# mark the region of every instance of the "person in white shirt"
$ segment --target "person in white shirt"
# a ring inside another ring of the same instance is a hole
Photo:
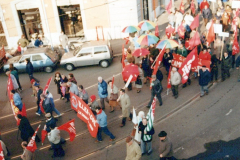
[[[190,12],[187,12],[184,18],[186,24],[190,26],[194,19],[192,15],[190,14],[188,13]]]
[[[177,33],[178,26],[180,26],[182,22],[183,18],[183,16],[180,12],[176,10],[175,15],[176,22],[175,27]]]

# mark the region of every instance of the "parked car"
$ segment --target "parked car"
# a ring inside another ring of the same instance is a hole
[[[23,55],[13,57],[13,58],[8,59],[8,61],[6,65],[5,64],[3,68],[4,72],[5,72],[9,70],[9,64],[12,63],[13,63],[14,67],[16,67],[19,71],[20,72],[26,72],[26,66],[25,59],[30,58],[30,60],[34,68],[34,70],[43,70],[48,73],[52,72],[53,70],[56,66],[60,59],[60,55],[58,52],[54,51],[49,48],[30,48],[25,51]]]
[[[75,68],[81,66],[95,65],[99,65],[104,68],[108,67],[112,62],[113,58],[113,55],[111,47],[109,41],[91,41],[85,43],[72,52],[66,53],[62,56],[62,58],[60,62],[60,65],[65,67],[66,70],[71,71]]]

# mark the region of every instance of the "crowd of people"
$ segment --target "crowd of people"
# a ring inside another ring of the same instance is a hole
[[[238,70],[240,62],[240,57],[235,61],[235,56],[232,52],[233,42],[234,36],[229,37],[229,41],[224,40],[224,47],[226,43],[226,49],[222,49],[222,38],[216,34],[215,40],[211,43],[207,43],[207,37],[211,24],[222,24],[224,32],[237,32],[240,27],[239,16],[238,18],[239,11],[231,8],[228,2],[224,2],[217,0],[217,4],[212,12],[210,8],[210,2],[198,0],[199,14],[203,19],[205,30],[199,32],[195,27],[192,31],[190,26],[197,14],[191,10],[184,15],[176,9],[168,15],[169,24],[166,29],[166,36],[170,39],[176,40],[180,45],[175,48],[166,48],[163,57],[162,64],[170,77],[170,81],[172,93],[175,99],[179,98],[178,89],[182,78],[176,67],[172,66],[173,52],[186,58],[193,49],[189,44],[189,40],[196,34],[200,35],[200,44],[196,46],[198,51],[199,59],[211,61],[210,69],[203,64],[198,71],[194,73],[195,79],[199,75],[200,97],[208,94],[208,83],[216,83],[218,79],[219,66],[221,70],[221,80],[223,81],[230,77],[230,69],[235,67],[235,63]],[[70,103],[70,92],[80,97],[89,106],[96,118],[99,126],[96,143],[102,142],[102,131],[110,137],[109,141],[115,141],[115,136],[108,130],[107,123],[107,115],[105,112],[105,102],[109,104],[110,109],[109,113],[113,113],[116,107],[120,106],[122,113],[122,120],[119,126],[124,128],[127,120],[132,121],[133,116],[130,110],[131,102],[126,90],[131,91],[135,85],[138,94],[140,93],[143,85],[149,83],[151,88],[151,97],[147,106],[149,109],[155,96],[159,102],[159,106],[163,106],[163,101],[161,97],[163,74],[160,68],[153,75],[153,66],[157,57],[161,51],[152,44],[146,47],[150,54],[142,57],[136,57],[132,55],[135,48],[132,43],[129,48],[125,50],[125,59],[121,62],[127,64],[137,64],[139,72],[136,82],[128,84],[127,88],[119,88],[110,79],[107,83],[102,77],[98,77],[98,96],[101,100],[99,105],[96,94],[89,96],[83,85],[79,85],[72,72],[67,75],[56,72],[54,78],[54,82],[61,100],[66,100],[65,103]],[[44,127],[48,134],[48,138],[51,145],[50,150],[54,151],[52,157],[61,157],[65,155],[62,145],[67,141],[60,137],[60,132],[57,128],[57,118],[64,114],[59,112],[55,106],[52,94],[48,90],[45,94],[39,80],[34,77],[34,69],[29,59],[25,59],[27,72],[31,83],[32,95],[36,100],[37,108],[36,115],[42,116],[41,104],[45,112],[46,122]],[[127,155],[126,160],[139,159],[146,154],[149,155],[152,153],[152,139],[155,131],[153,126],[150,131],[145,131],[149,120],[143,111],[139,111],[137,118],[138,123],[134,125],[135,132],[126,138]],[[29,139],[34,135],[34,131],[26,116],[19,114],[17,116],[20,120],[19,129],[21,133],[22,144],[21,145],[24,150],[23,154],[21,158],[27,160],[32,159],[33,154],[26,149]],[[11,92],[15,105],[21,113],[23,106],[21,95],[22,88],[19,80],[18,71],[11,63],[9,70],[6,74],[11,77],[13,88]],[[159,156],[160,160],[167,160],[174,159],[172,142],[165,131],[161,131],[158,135],[159,139]],[[0,140],[5,156],[11,155],[4,142]],[[20,44],[23,52],[28,43],[23,39],[18,42]],[[184,88],[192,83],[189,77],[188,81],[181,86]],[[184,33],[179,33],[178,28],[181,24],[184,28]],[[63,33],[60,37],[61,42],[67,41],[66,37]],[[36,46],[41,44],[41,39],[38,39]],[[36,136],[36,142],[40,142],[40,138]],[[53,116],[54,111],[57,116]]]

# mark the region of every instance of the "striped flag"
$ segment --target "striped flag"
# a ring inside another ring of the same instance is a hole
[[[154,118],[154,117],[156,102],[156,97],[154,97],[151,107],[148,113],[146,118],[147,118],[148,121],[147,126],[145,129],[146,132],[152,131],[151,130],[153,126]],[[150,140],[152,139],[152,135],[145,135],[144,133],[143,140],[146,141]]]

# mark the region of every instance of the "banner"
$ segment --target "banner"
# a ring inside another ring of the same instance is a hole
[[[39,125],[32,137],[26,148],[28,150],[32,152],[33,154],[37,148],[35,140],[35,138],[39,128],[40,128],[41,125]]]
[[[52,78],[53,77],[50,77],[43,91],[43,94],[46,94],[47,91],[51,82]],[[40,102],[39,106],[40,105],[41,112],[44,113],[46,112],[44,111],[42,103],[43,103],[43,101],[41,98]]]
[[[190,53],[182,64],[178,71],[182,77],[182,84],[185,84],[187,81],[189,77],[189,72],[190,74],[191,67],[194,67],[198,65],[198,59],[197,48],[195,47]]]
[[[90,108],[84,101],[74,94],[70,92],[71,102],[71,108],[77,111],[77,116],[86,123],[89,131],[92,137],[96,138],[98,130],[98,124],[96,118],[92,112]]]
[[[173,58],[171,63],[172,67],[180,68],[183,62],[186,58],[181,55],[175,53],[171,54],[173,55]]]
[[[43,129],[41,132],[41,136],[42,146],[47,135],[47,133],[46,129]]]
[[[207,60],[199,59],[198,57],[198,65],[196,66],[192,66],[191,69],[193,72],[198,72],[200,67],[203,67],[201,66],[205,65],[207,70],[210,72],[211,71],[210,67],[211,61]]]
[[[0,160],[5,160],[2,147],[0,142]]]
[[[70,141],[73,141],[76,135],[75,124],[74,125],[75,119],[74,119],[72,120],[71,120],[68,122],[58,127],[59,130],[64,130],[68,132],[70,136]]]
[[[159,67],[162,61],[164,53],[165,53],[165,51],[166,43],[163,48],[157,57],[156,62],[155,60],[155,65],[154,66],[152,75],[156,75],[157,71],[158,71],[158,67]]]
[[[10,74],[8,77],[7,90],[10,103],[13,113],[14,116],[17,122],[17,125],[21,124],[20,123],[20,121],[17,117],[18,112],[19,114],[19,109],[14,105],[13,96],[11,93],[11,91],[13,88],[12,80],[10,76]]]

